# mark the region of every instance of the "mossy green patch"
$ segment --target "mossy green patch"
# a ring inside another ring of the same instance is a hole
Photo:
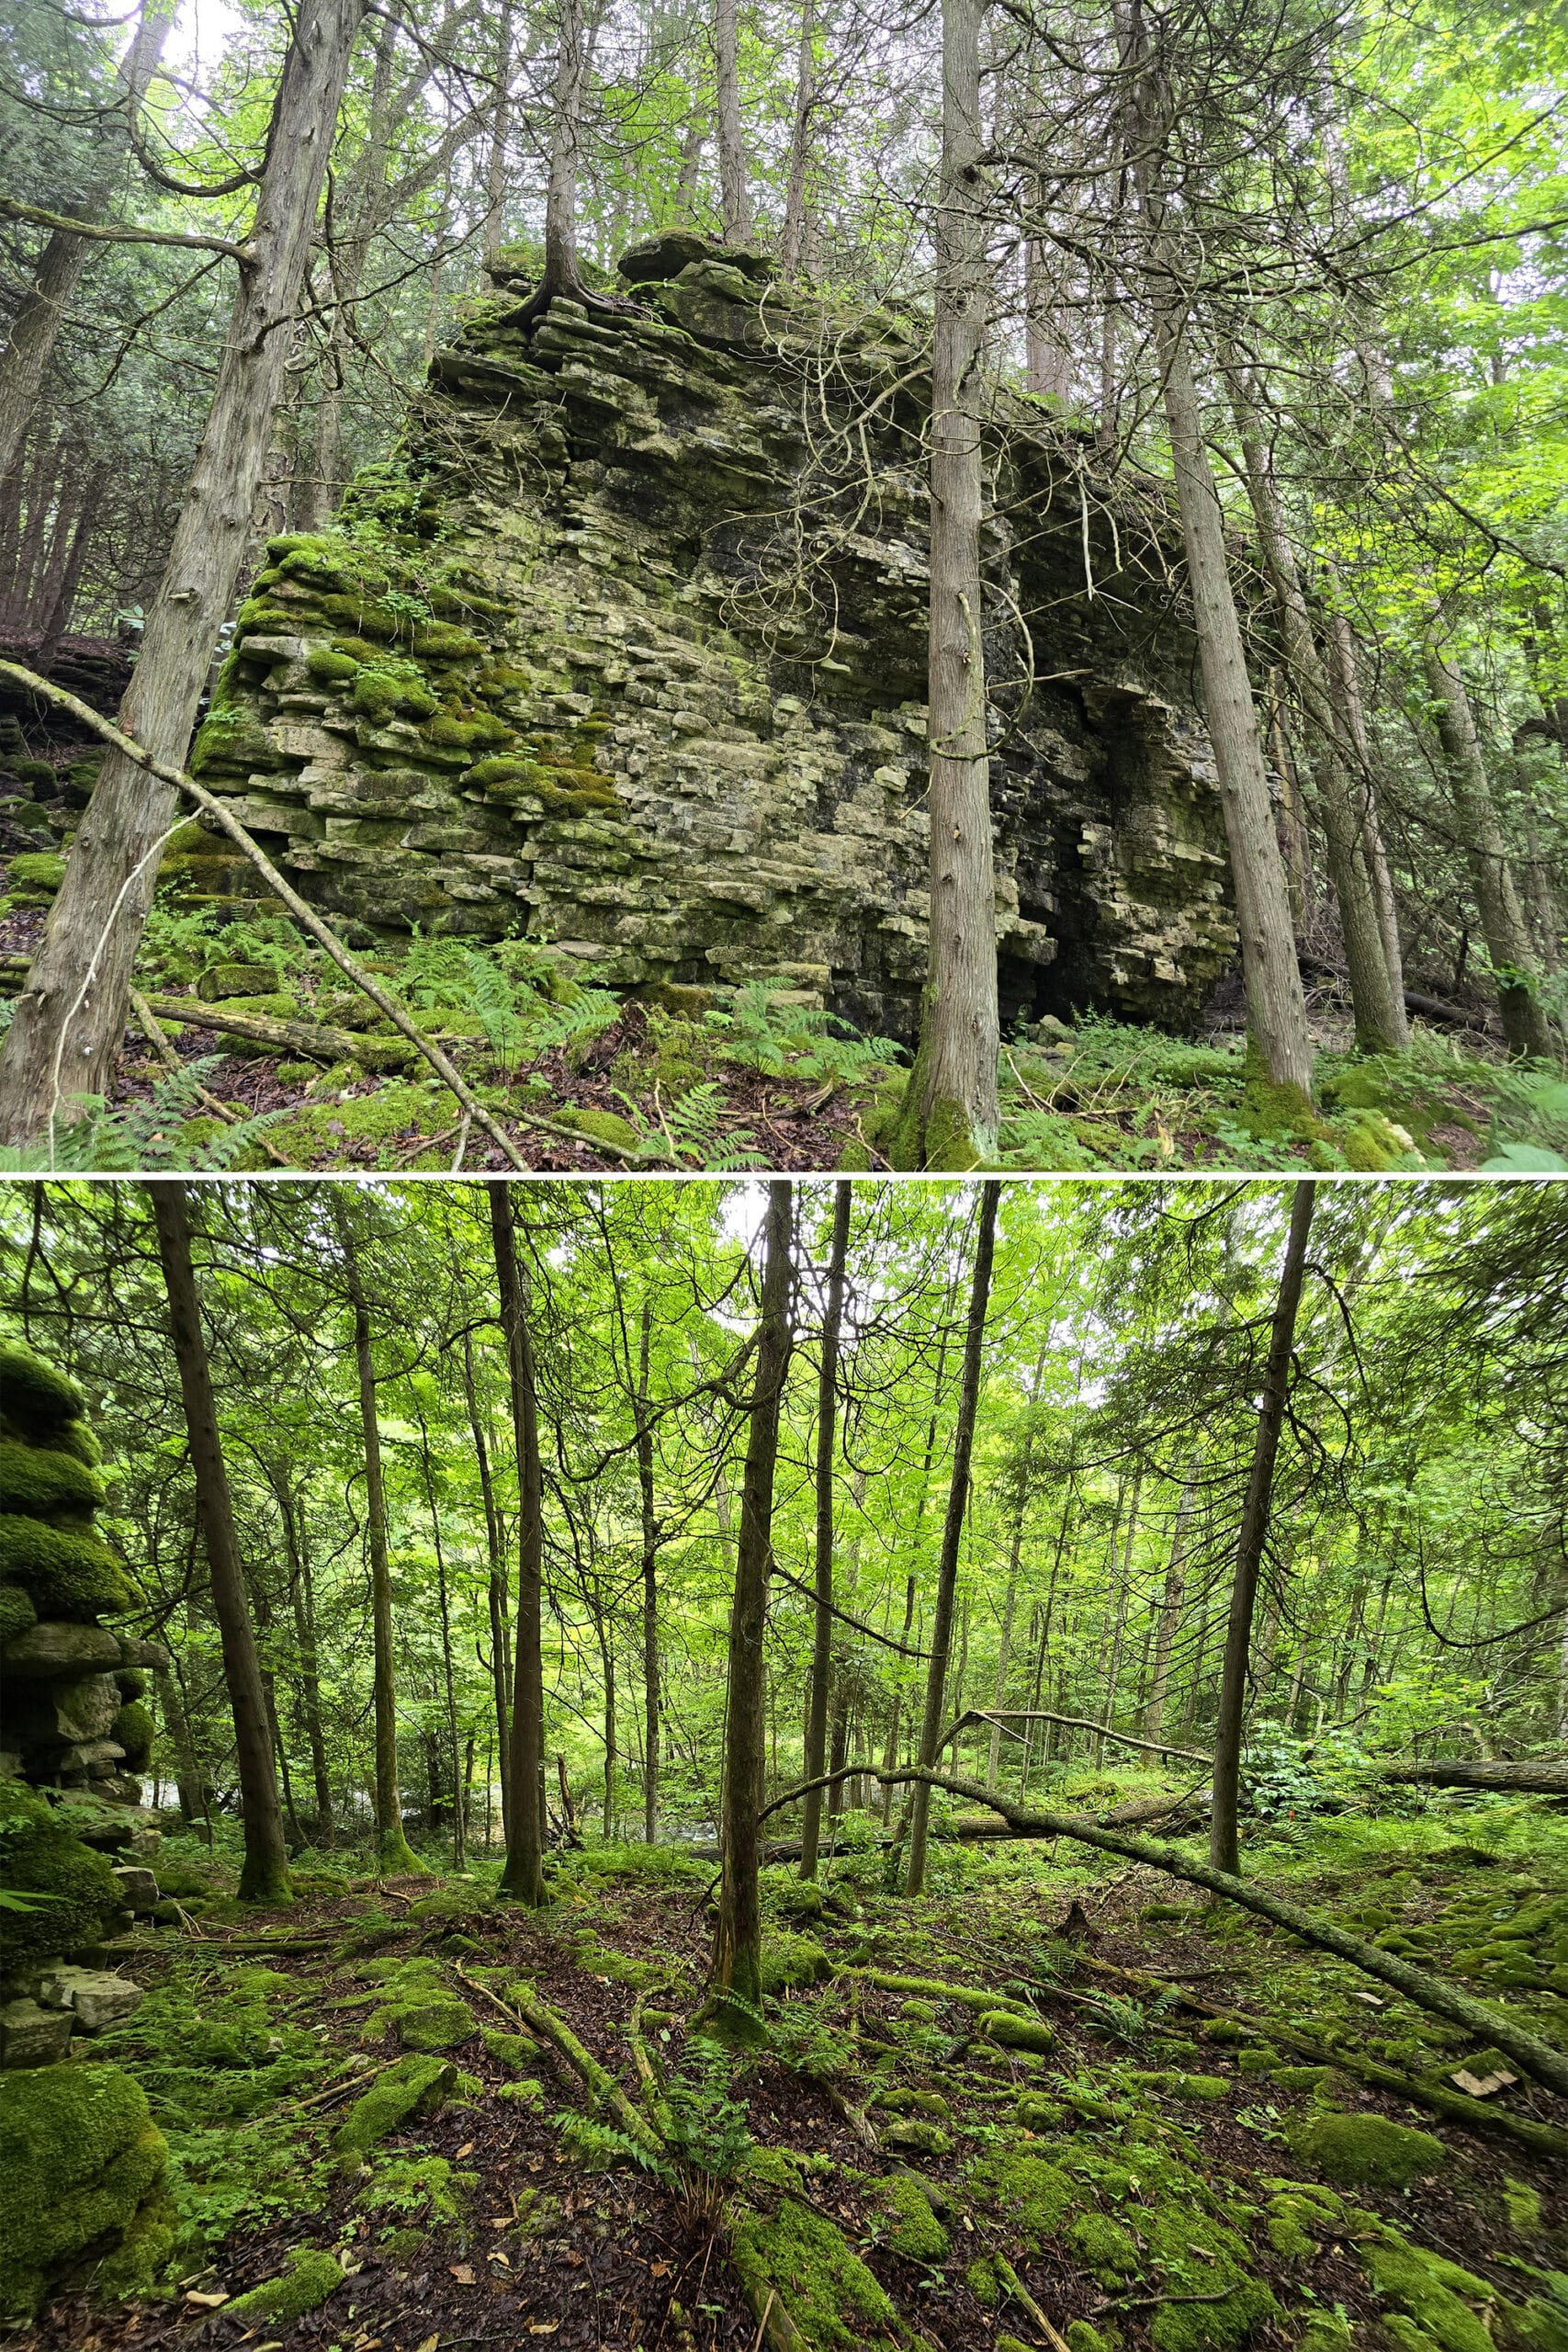
[[[121,2256],[120,2281],[146,2286],[173,2242],[163,2197],[168,2147],[151,2120],[145,2093],[131,2076],[114,2065],[68,2064],[0,2074],[0,2311],[29,2317],[51,2285],[66,2276],[89,2249]]]
[[[291,2255],[287,2271],[230,2301],[224,2308],[224,2318],[262,2318],[288,2326],[321,2306],[344,2284],[344,2274],[333,2255],[322,2249],[301,2249]]]
[[[49,851],[23,852],[10,860],[9,881],[12,889],[52,896],[58,891],[64,879],[65,861],[58,853]]]
[[[120,1905],[120,1891],[108,1861],[73,1835],[64,1817],[41,1797],[17,1781],[0,1781],[0,1881],[15,1892],[49,1897],[35,1910],[0,1911],[0,1975],[96,1938]]]
[[[1055,2029],[1044,2018],[1026,2017],[1012,2012],[998,2010],[987,2013],[980,2018],[978,2030],[987,2039],[1008,2048],[1043,2054],[1055,2050],[1057,2038]]]
[[[818,1940],[803,1934],[778,1932],[766,1936],[761,1951],[761,1984],[763,1995],[774,1996],[786,1991],[811,1985],[830,1975],[833,1966],[827,1951]]]
[[[31,1591],[41,1614],[85,1621],[129,1608],[131,1596],[124,1570],[102,1539],[85,1528],[51,1526],[37,1519],[17,1514],[0,1514],[0,1579],[18,1581]]]
[[[539,2046],[530,2036],[486,2028],[481,2030],[482,2046],[489,2055],[518,2075],[531,2074],[536,2066],[540,2056]]]
[[[1379,2293],[1398,2306],[1442,2352],[1490,2352],[1493,2339],[1484,2322],[1470,2306],[1474,2301],[1484,2308],[1495,2301],[1494,2290],[1483,2280],[1439,2255],[1394,2238],[1392,2234],[1359,2248],[1361,2259]]]
[[[340,2155],[358,2157],[412,2120],[435,2111],[455,2082],[457,2067],[434,2055],[412,2054],[390,2066],[354,2104],[337,2134],[333,2144]]]
[[[759,2314],[773,2295],[783,2304],[811,2352],[824,2352],[824,2347],[898,2341],[900,2332],[897,2312],[890,2299],[834,2223],[793,2196],[784,2196],[773,2214],[749,2211],[732,2228],[729,2244],[730,2257]]]
[[[1404,2188],[1418,2177],[1440,2171],[1443,2162],[1442,2145],[1431,2133],[1395,2123],[1376,2114],[1352,2114],[1331,2109],[1318,2109],[1288,2127],[1287,2136],[1295,2154],[1337,2186]]]
[[[886,2241],[893,2251],[913,2260],[933,2264],[944,2261],[952,2245],[949,2234],[917,2179],[907,2174],[893,2174],[882,2187],[882,2204],[893,2222]]]
[[[85,1409],[85,1400],[76,1382],[21,1340],[7,1339],[0,1341],[0,1392],[7,1419],[28,1426],[32,1433],[79,1418]]]

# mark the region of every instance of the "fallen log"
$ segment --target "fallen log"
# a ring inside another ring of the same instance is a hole
[[[1568,1794],[1568,1758],[1476,1761],[1443,1759],[1428,1763],[1386,1763],[1378,1768],[1378,1777],[1394,1781],[1443,1787],[1495,1789],[1553,1794]]]
[[[1147,1866],[1211,1892],[1282,1927],[1306,1943],[1347,1961],[1364,1973],[1391,1985],[1416,2006],[1458,2023],[1480,2040],[1502,2051],[1543,2086],[1568,2098],[1568,2055],[1518,2024],[1508,2010],[1478,2000],[1409,1962],[1273,1895],[1258,1886],[1149,1838],[1092,1823],[1079,1816],[1025,1810],[975,1782],[911,1765],[893,1771],[873,1770],[869,1776],[888,1786],[917,1781],[997,1811],[1018,1838],[1064,1837]],[[798,1801],[810,1786],[831,1786],[849,1770],[800,1785],[764,1809],[764,1815],[783,1804]]]
[[[281,1053],[301,1056],[328,1064],[352,1058],[377,1071],[407,1068],[415,1057],[414,1049],[400,1038],[366,1035],[322,1023],[232,1012],[225,1004],[159,994],[142,1000],[157,1020],[234,1035]]]

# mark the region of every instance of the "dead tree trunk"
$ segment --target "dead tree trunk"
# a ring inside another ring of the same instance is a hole
[[[220,628],[231,605],[271,438],[272,420],[349,59],[366,0],[303,0],[283,69],[248,247],[204,437],[178,519],[164,576],[149,614],[134,678],[118,713],[121,729],[163,761],[182,764]],[[177,789],[113,749],[107,755],[0,1057],[0,1128],[19,1145],[50,1131],[85,1096],[107,1097],[125,1023],[129,988],[153,891],[162,845],[173,824]]]
[[[756,1365],[742,1486],[730,1634],[723,1803],[721,1883],[711,1977],[703,2019],[718,2038],[745,2042],[766,2039],[761,2004],[760,1813],[765,1760],[764,1657],[774,1477],[781,1408],[792,1345],[790,1326],[792,1186],[786,1180],[769,1183]]]
[[[1316,1189],[1310,1181],[1294,1187],[1286,1250],[1272,1318],[1253,1457],[1237,1543],[1214,1741],[1211,1858],[1213,1867],[1235,1874],[1239,1871],[1238,1827],[1240,1766],[1253,1620],[1258,1576],[1268,1532],[1274,1471],[1288,1397],[1291,1360]]]
[[[163,1182],[150,1187],[196,1489],[197,1511],[209,1564],[213,1609],[220,1631],[224,1675],[233,1723],[236,1763],[242,1795],[244,1856],[238,1893],[243,1901],[274,1904],[292,1899],[263,1677],[245,1589],[196,1287],[186,1194],[182,1183]]]
[[[1538,1758],[1520,1761],[1501,1760],[1475,1762],[1442,1759],[1427,1763],[1386,1763],[1378,1768],[1379,1777],[1392,1781],[1445,1787],[1495,1788],[1551,1794],[1568,1794],[1568,1759]]]

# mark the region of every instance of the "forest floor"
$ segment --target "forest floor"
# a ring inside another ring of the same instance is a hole
[[[815,1892],[784,1864],[765,1872],[773,2047],[729,2059],[683,2028],[705,1977],[712,1867],[680,1849],[592,1846],[558,1858],[550,1908],[532,1915],[494,1901],[495,1857],[478,1856],[469,1874],[368,1883],[313,1866],[290,1909],[242,1914],[193,1840],[166,1845],[160,1878],[185,1891],[129,1965],[152,1990],[138,2017],[95,2046],[141,2076],[172,2147],[182,2234],[161,2296],[107,2308],[67,2296],[19,2342],[44,2352],[459,2352],[492,2345],[682,2352],[763,2340],[729,2253],[745,2214],[812,2346],[919,2344],[944,2352],[1233,2352],[1237,2346],[1378,2352],[1561,2352],[1568,2343],[1568,2165],[1505,2129],[1568,2125],[1568,2103],[1510,2077],[1460,2122],[1353,2074],[1367,2060],[1446,2091],[1500,2071],[1472,2040],[1233,1907],[1190,1903],[1171,1879],[1066,1847],[938,1844],[925,1897],[888,1894],[873,1823],[852,1815]],[[1568,2036],[1568,1822],[1545,1807],[1489,1800],[1381,1822],[1341,1816],[1253,1835],[1246,1866],[1281,1893],[1495,1996],[1559,2046]],[[688,2165],[639,2167],[608,2110],[588,2115],[578,2077],[511,2013],[520,1993],[545,2000],[636,2100],[627,2025],[639,2000]],[[442,2107],[344,2162],[331,2146],[350,2101],[403,2046],[436,2050],[461,2069]],[[225,2302],[280,2275],[302,2246],[333,2252],[342,2280],[298,2318],[226,2313]],[[1051,2047],[1037,2052],[999,2040],[989,2000]],[[1338,2048],[1342,2065],[1303,2063],[1301,2038]],[[1055,1796],[1104,1803],[1087,1782]]]
[[[579,959],[524,942],[484,947],[448,937],[415,940],[402,956],[367,948],[371,967],[446,1050],[530,1167],[543,1171],[887,1169],[887,1137],[908,1066],[902,1047],[853,1034],[811,1003],[780,991],[666,989],[659,1001],[616,996]],[[288,923],[265,913],[224,921],[159,900],[136,977],[150,1012],[129,1027],[112,1101],[62,1146],[73,1165],[106,1169],[499,1170],[511,1164],[379,1013]],[[1419,1024],[1407,1057],[1357,1057],[1346,1009],[1332,987],[1309,999],[1321,1114],[1300,1131],[1271,1130],[1248,1106],[1238,991],[1219,992],[1201,1042],[1089,1015],[1020,1026],[1002,1048],[1000,1166],[1024,1171],[1568,1170],[1568,1085],[1547,1067],[1509,1068],[1482,1026],[1462,1034]],[[25,851],[0,872],[0,998],[19,989],[58,877],[59,856]]]

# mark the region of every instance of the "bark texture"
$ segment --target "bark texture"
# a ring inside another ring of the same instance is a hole
[[[931,390],[929,686],[931,898],[929,964],[919,1042],[895,1157],[897,1166],[963,1170],[993,1160],[998,1134],[998,1074],[999,1027],[980,545],[984,504],[980,367],[987,307],[986,223],[980,201],[980,0],[943,0],[942,151],[935,234],[936,277]]]
[[[120,727],[160,760],[182,764],[220,626],[229,615],[247,549],[253,509],[264,478],[291,321],[299,300],[337,111],[366,0],[304,0],[284,64],[255,214],[204,436],[173,537],[168,562],[148,616],[134,680],[120,707]],[[153,892],[161,848],[174,822],[176,791],[121,752],[107,755],[0,1058],[0,1124],[8,1141],[23,1144],[78,1114],[82,1098],[107,1096],[125,1023],[130,978]]]
[[[543,1540],[542,1478],[539,1449],[536,1374],[531,1329],[516,1250],[510,1188],[504,1183],[487,1187],[502,1324],[507,1344],[518,1482],[518,1573],[513,1640],[513,1679],[507,1766],[511,1792],[507,1853],[501,1891],[536,1909],[548,1902],[542,1870],[544,1848],[543,1716],[541,1635]]]
[[[985,1325],[988,1303],[1000,1185],[989,1180],[982,1187],[976,1255],[969,1299],[958,1408],[953,1434],[952,1473],[939,1562],[937,1588],[919,1756],[922,1767],[934,1765],[941,1740],[959,1552],[968,1499],[970,1466],[981,1379]],[[931,1789],[920,1781],[916,1785],[910,1811],[906,1892],[913,1896],[923,1890]]]
[[[1483,761],[1468,692],[1459,670],[1433,639],[1425,648],[1425,667],[1451,787],[1457,827],[1466,849],[1485,944],[1497,981],[1498,1001],[1506,1040],[1513,1056],[1551,1057],[1554,1050],[1548,1017],[1529,983],[1536,975],[1536,956]]]
[[[814,1642],[804,1762],[807,1781],[825,1771],[832,1658],[834,1537],[833,1486],[837,1415],[837,1384],[852,1188],[846,1181],[836,1184],[828,1293],[820,1346],[816,1464],[815,1591]],[[817,1872],[823,1798],[819,1788],[806,1798],[802,1821],[801,1879],[814,1879]]]
[[[791,1350],[790,1323],[792,1187],[786,1180],[769,1183],[758,1342],[741,1493],[730,1635],[722,1828],[723,1856],[711,1981],[703,2020],[718,2038],[751,2043],[765,2039],[761,2003],[760,1815],[765,1759],[764,1655],[773,1492],[781,1405]]]
[[[225,1682],[234,1725],[236,1766],[242,1792],[244,1857],[238,1891],[241,1900],[272,1904],[290,1900],[287,1856],[264,1682],[248,1602],[216,1411],[192,1262],[188,1203],[183,1183],[164,1182],[150,1187],[196,1489],[197,1513],[209,1564],[213,1608],[219,1625]]]
[[[1238,1826],[1240,1766],[1256,1595],[1268,1532],[1274,1472],[1288,1399],[1291,1359],[1317,1187],[1309,1181],[1295,1184],[1285,1252],[1272,1318],[1253,1455],[1240,1527],[1231,1594],[1214,1742],[1211,1856],[1214,1868],[1235,1874],[1239,1871]]]

